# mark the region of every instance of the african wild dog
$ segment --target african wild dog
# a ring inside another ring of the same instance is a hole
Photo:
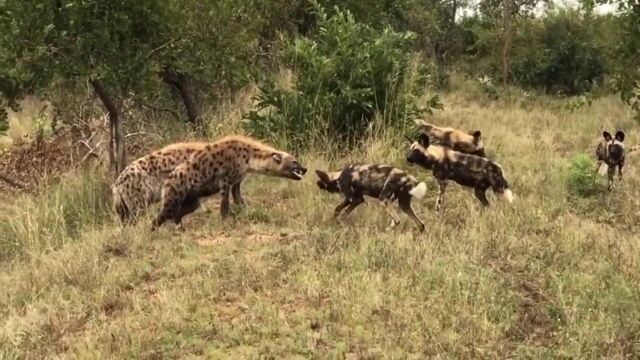
[[[508,183],[504,176],[501,166],[494,162],[485,158],[460,152],[438,145],[430,145],[429,135],[421,134],[417,142],[407,137],[411,145],[406,157],[408,163],[417,164],[424,168],[431,170],[439,185],[439,192],[436,202],[436,211],[441,208],[445,189],[449,179],[463,186],[473,188],[476,198],[485,206],[489,205],[485,192],[490,188],[497,194],[503,197],[509,202],[513,203],[513,195]]]
[[[438,144],[460,152],[480,156],[486,158],[484,144],[481,137],[481,132],[478,130],[467,133],[463,131],[449,127],[439,127],[422,120],[416,120],[416,124],[418,125],[418,130],[426,134]]]
[[[335,208],[334,218],[338,217],[343,209],[347,208],[343,215],[343,218],[349,215],[356,207],[364,202],[364,195],[376,198],[382,202],[385,209],[392,219],[389,229],[393,228],[399,224],[400,220],[390,206],[393,201],[398,200],[399,208],[411,218],[417,225],[420,231],[424,231],[425,225],[416,215],[411,206],[412,197],[420,199],[426,195],[426,183],[417,181],[414,177],[399,169],[385,165],[373,165],[355,164],[347,166],[341,170],[327,173],[316,169],[316,173],[320,180],[316,182],[320,189],[333,193],[342,193],[345,197],[344,201]]]
[[[197,150],[204,148],[207,143],[203,142],[187,142],[172,144],[150,153],[132,162],[119,174],[112,187],[113,206],[121,221],[125,223],[131,221],[141,213],[148,206],[159,201],[163,182],[167,175],[181,163],[185,161]]]
[[[608,131],[603,131],[603,138],[598,145],[596,149],[597,164],[596,171],[598,171],[603,163],[607,165],[608,185],[608,190],[611,191],[613,187],[616,166],[618,169],[619,179],[622,180],[623,170],[625,162],[625,148],[624,144],[625,134],[623,131],[617,131],[613,138]]]
[[[296,180],[301,180],[307,169],[302,166],[294,156],[247,137],[239,136],[227,136],[215,142],[207,144],[169,174],[162,187],[162,207],[159,214],[152,224],[152,230],[156,229],[167,220],[172,220],[181,227],[182,218],[196,210],[200,204],[200,199],[221,192],[220,212],[223,219],[230,215],[229,202],[229,193],[240,206],[245,206],[240,190],[240,185],[247,174],[251,172]]]

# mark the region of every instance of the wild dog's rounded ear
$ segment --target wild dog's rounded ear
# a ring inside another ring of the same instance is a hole
[[[328,174],[320,170],[315,170],[315,172],[319,178],[323,183],[330,183],[331,181],[331,180],[328,175]]]
[[[272,159],[277,163],[281,163],[282,161],[282,155],[278,153],[272,153]]]
[[[607,141],[611,141],[612,139],[612,138],[611,134],[607,131],[603,131],[603,138]]]
[[[327,189],[327,185],[322,181],[320,180],[316,182],[317,186],[321,189],[323,190]]]
[[[421,146],[425,147],[425,148],[429,146],[430,142],[429,136],[423,133],[424,134],[420,134],[419,139],[418,141]]]
[[[472,133],[472,136],[477,139],[479,139],[481,136],[481,131],[477,130],[476,131]]]
[[[625,133],[622,131],[617,131],[615,135],[615,138],[617,141],[624,142],[625,137]]]

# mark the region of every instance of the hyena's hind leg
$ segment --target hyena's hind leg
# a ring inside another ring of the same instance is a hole
[[[398,200],[400,209],[412,219],[417,225],[420,232],[424,232],[425,228],[424,224],[417,216],[411,206],[411,202],[412,198],[410,194],[401,196]]]
[[[234,204],[235,204],[242,208],[246,207],[246,204],[242,196],[241,191],[241,181],[240,181],[236,183],[231,187],[231,193],[233,198]]]

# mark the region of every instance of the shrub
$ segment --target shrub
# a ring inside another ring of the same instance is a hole
[[[598,193],[600,189],[597,172],[593,168],[594,164],[590,156],[586,154],[578,154],[572,158],[571,163],[568,180],[569,192],[576,196],[584,198],[592,196]]]
[[[378,30],[355,21],[351,13],[335,8],[335,14],[328,16],[321,7],[317,7],[318,31],[313,37],[299,37],[287,44],[279,57],[286,67],[293,70],[294,78],[290,84],[283,84],[268,78],[260,80],[257,109],[244,115],[248,130],[255,135],[278,141],[285,140],[294,148],[315,140],[333,140],[337,143],[350,144],[362,137],[368,128],[372,126],[374,117],[378,117],[384,126],[401,127],[406,120],[434,107],[440,107],[437,96],[432,97],[425,108],[418,108],[415,97],[423,92],[430,79],[432,68],[412,61],[411,47],[413,38],[411,33],[397,32],[388,27]]]
[[[561,13],[550,15],[541,22],[533,21],[527,24],[516,42],[512,71],[513,81],[522,86],[543,89],[548,92],[569,95],[580,94],[591,90],[593,85],[601,82],[606,70],[606,64],[596,43],[596,39],[585,20],[581,19],[579,15],[571,13]]]

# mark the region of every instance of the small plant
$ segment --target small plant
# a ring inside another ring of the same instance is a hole
[[[600,192],[601,188],[598,179],[597,171],[594,171],[594,164],[589,155],[583,153],[577,155],[572,158],[569,172],[568,183],[569,191],[574,195],[583,198],[591,197]]]

